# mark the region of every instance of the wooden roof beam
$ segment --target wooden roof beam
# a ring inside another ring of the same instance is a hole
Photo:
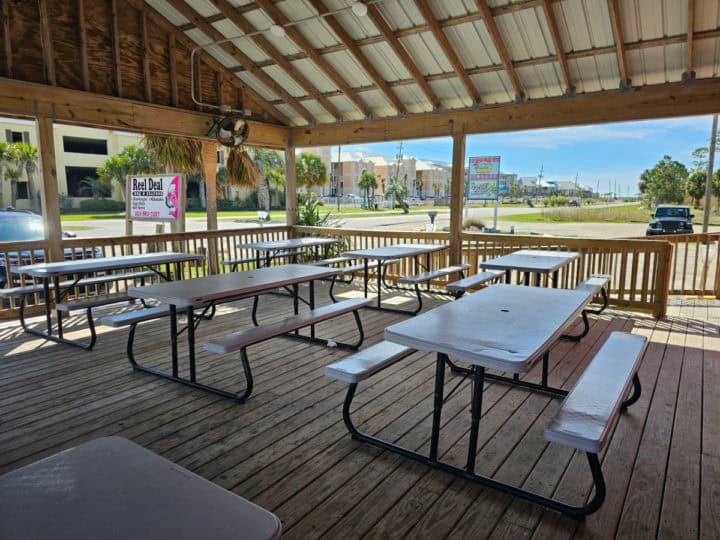
[[[329,78],[358,109],[368,118],[371,116],[371,112],[366,103],[358,96],[356,92],[335,70],[314,48],[300,32],[295,26],[284,26],[286,33]],[[269,0],[256,0],[256,2],[275,23],[281,25],[286,25],[291,21]]]
[[[416,4],[426,22],[430,28],[433,35],[451,64],[469,96],[472,100],[475,107],[481,104],[481,98],[479,93],[456,52],[445,34],[426,0],[416,0]]]
[[[328,24],[338,37],[343,44],[363,67],[367,74],[387,100],[393,105],[399,114],[404,114],[406,110],[405,106],[400,100],[374,66],[367,58],[359,47],[333,14],[324,17],[324,21]],[[310,0],[310,2],[319,14],[323,15],[330,12],[322,0]]]
[[[545,16],[551,35],[557,58],[561,68],[566,88],[565,94],[572,97],[575,93],[575,86],[572,81],[566,55],[553,9],[551,0],[543,0],[543,8]]]
[[[296,112],[310,124],[314,124],[315,120],[311,113],[302,106],[294,97],[263,70],[257,67],[251,59],[230,42],[217,45],[230,55],[241,64],[262,83],[284,99],[285,103],[295,110]],[[169,4],[190,21],[213,41],[221,41],[226,39],[224,35],[211,25],[205,22],[201,16],[189,5],[183,0],[168,0]]]
[[[683,74],[683,80],[691,80],[695,79],[694,63],[693,58],[694,30],[695,0],[688,0],[688,21],[687,44],[687,57],[686,70]]]
[[[631,87],[632,83],[628,73],[625,46],[619,10],[618,0],[608,0],[611,21],[616,47],[616,51],[618,62],[620,77],[620,89],[627,89]]]
[[[516,71],[511,57],[506,47],[495,22],[492,12],[486,0],[475,0],[476,5],[483,16],[483,20],[495,47],[501,59],[501,61],[510,79],[516,95],[515,97],[516,101],[520,102],[524,101],[524,90]]]
[[[111,0],[111,28],[112,50],[115,85],[116,93],[118,97],[122,97],[123,92],[121,68],[120,49],[120,41],[118,23],[118,17],[117,0]]]
[[[85,17],[84,0],[77,0],[78,29],[80,36],[80,45],[81,51],[80,56],[83,90],[88,91],[90,90],[90,80],[88,60],[87,26]]]
[[[46,82],[52,86],[56,86],[57,82],[55,66],[54,51],[48,13],[47,0],[39,0],[38,4],[41,33],[40,37],[42,48],[42,52]]]
[[[251,38],[261,50],[271,58],[302,86],[308,94],[314,98],[337,120],[342,120],[342,115],[327,97],[323,96],[321,92],[294,66],[261,34],[256,34]],[[255,28],[226,0],[209,0],[219,10],[221,15],[229,20],[239,28],[243,33],[248,34],[255,32]]]
[[[174,42],[178,42],[190,51],[198,45],[188,37],[177,27],[173,25],[162,15],[143,0],[124,0],[138,11],[146,13],[150,20],[168,34],[169,54],[171,60],[175,54]],[[290,124],[290,119],[251,88],[247,87],[233,72],[209,55],[205,55],[203,61],[214,70],[227,72],[233,85],[249,93],[257,104],[271,117],[285,124]],[[173,105],[177,105],[177,80],[175,63],[171,61],[169,64]]]
[[[441,109],[441,104],[439,99],[402,44],[392,31],[375,4],[369,4],[367,15],[399,58],[420,88],[436,112]]]
[[[3,46],[6,64],[5,67],[7,77],[12,78],[13,76],[13,65],[12,46],[10,28],[10,9],[9,2],[3,0],[0,4],[0,16],[2,20]]]

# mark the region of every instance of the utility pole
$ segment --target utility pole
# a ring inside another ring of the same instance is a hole
[[[708,233],[709,218],[711,202],[712,179],[714,164],[715,150],[717,142],[718,113],[713,116],[711,136],[709,150],[709,155],[706,181],[705,204],[703,219],[703,233]]]
[[[542,163],[541,166],[536,187],[536,201],[538,196],[538,191],[541,187],[543,176],[544,166]]]

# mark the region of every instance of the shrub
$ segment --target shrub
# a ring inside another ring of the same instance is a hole
[[[546,198],[545,205],[553,207],[568,206],[570,201],[569,197],[556,195]]]
[[[88,199],[80,201],[79,209],[84,212],[121,212],[125,211],[125,202],[111,199]]]
[[[470,230],[477,230],[482,231],[485,227],[485,223],[480,220],[476,218],[467,218],[463,223],[463,229]]]

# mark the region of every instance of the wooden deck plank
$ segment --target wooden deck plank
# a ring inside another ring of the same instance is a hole
[[[609,491],[604,506],[582,524],[536,507],[351,440],[341,419],[341,408],[347,386],[323,376],[323,366],[350,353],[280,338],[251,348],[250,357],[256,379],[256,393],[243,405],[131,370],[124,353],[127,329],[101,329],[97,350],[88,353],[26,336],[12,323],[0,323],[0,473],[99,436],[118,435],[127,437],[276,512],[284,522],[286,538],[412,537],[537,538],[602,537],[629,534],[720,538],[720,362],[720,302],[672,297],[667,321],[612,310],[594,319],[590,334],[580,344],[558,343],[551,354],[551,382],[571,385],[610,331],[620,328],[649,336],[651,340],[640,370],[644,396],[619,420],[602,461]],[[477,469],[496,477],[565,500],[578,501],[588,496],[590,480],[584,455],[543,441],[542,428],[558,403],[548,398],[497,384],[487,384]],[[431,423],[434,354],[415,354],[359,386],[353,416],[362,429],[419,450],[426,449]],[[444,408],[441,451],[448,460],[463,464],[467,437],[469,385],[466,380]],[[219,307],[217,318],[200,325],[197,342],[249,325],[249,299]],[[152,365],[168,366],[168,320],[145,322],[136,349]],[[232,387],[243,384],[236,354],[218,358],[199,353],[199,377]],[[385,326],[406,318],[393,314],[363,311],[368,345],[380,341]],[[263,321],[281,318],[290,305],[287,298],[270,295],[261,302]],[[320,326],[319,331],[349,341],[355,333],[352,317]],[[66,321],[70,334],[83,335],[85,322],[75,315]],[[346,287],[342,294],[357,295],[357,288]],[[317,293],[326,302],[324,284]],[[428,308],[444,300],[428,299]],[[185,353],[184,339],[180,344],[181,359]],[[447,388],[458,379],[450,375]]]

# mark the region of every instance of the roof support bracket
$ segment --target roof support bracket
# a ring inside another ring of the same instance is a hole
[[[685,82],[690,82],[695,80],[696,78],[696,73],[694,70],[689,72],[686,71],[682,73],[682,81]]]
[[[576,97],[576,88],[574,85],[567,88],[565,94],[564,92],[564,97],[568,98],[572,98]]]
[[[620,91],[627,92],[625,91],[630,91],[632,88],[632,79],[628,79],[625,81],[621,80],[619,87]]]

